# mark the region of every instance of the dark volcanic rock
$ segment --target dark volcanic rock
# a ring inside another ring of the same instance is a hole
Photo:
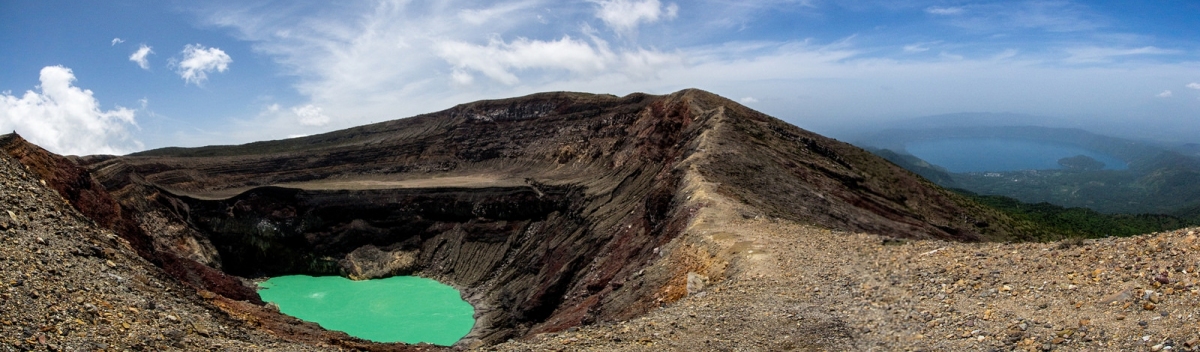
[[[621,97],[575,93],[546,93],[517,98],[464,104],[445,111],[302,138],[228,146],[160,149],[123,157],[87,157],[76,159],[120,205],[114,212],[124,212],[142,233],[153,233],[154,249],[242,276],[290,274],[340,274],[366,277],[411,272],[458,286],[477,309],[477,324],[467,341],[497,342],[538,332],[557,331],[582,324],[628,319],[683,296],[684,289],[671,287],[688,268],[648,269],[671,255],[660,251],[681,233],[701,204],[690,204],[681,191],[685,175],[697,175],[720,186],[716,189],[769,215],[840,230],[863,231],[901,237],[961,240],[1012,239],[1018,234],[1011,220],[956,196],[856,147],[816,135],[704,91],[687,90],[664,96],[637,94]]]

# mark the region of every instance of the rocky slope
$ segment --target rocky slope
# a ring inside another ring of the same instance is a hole
[[[745,205],[710,191],[714,184],[692,186],[691,196],[708,204],[681,237],[688,246],[714,248],[728,265],[722,280],[696,283],[688,297],[632,320],[599,324],[492,346],[489,351],[606,351],[723,350],[758,351],[815,350],[846,351],[1200,351],[1200,228],[1122,238],[1046,243],[968,243],[939,240],[903,240],[872,234],[833,231],[775,218],[748,218],[738,215],[749,210]]]
[[[258,331],[220,312],[192,288],[180,283],[138,255],[130,244],[76,211],[61,197],[9,156],[0,154],[0,307],[0,350],[158,350],[177,349],[200,350],[235,349],[318,350],[326,346],[289,343]]]
[[[477,325],[458,347],[485,347],[512,339],[527,341],[497,346],[504,349],[578,347],[560,343],[586,341],[593,347],[654,348],[665,343],[661,334],[693,337],[674,347],[708,348],[741,346],[781,331],[787,333],[780,345],[760,344],[758,348],[844,348],[882,346],[943,346],[882,338],[910,330],[911,320],[858,319],[852,315],[879,304],[930,311],[946,327],[961,316],[939,316],[925,300],[904,299],[903,283],[927,284],[948,267],[911,264],[874,268],[878,258],[922,246],[995,246],[961,242],[1024,240],[1026,225],[961,198],[860,149],[800,129],[710,93],[688,90],[661,96],[635,94],[624,97],[570,93],[552,93],[466,104],[441,112],[303,138],[234,146],[155,150],[125,157],[97,156],[69,159],[53,156],[15,137],[6,138],[3,148],[71,200],[71,204],[131,244],[131,251],[164,269],[164,273],[208,301],[211,314],[229,316],[244,329],[267,332],[289,341],[374,349],[405,348],[397,345],[372,345],[291,320],[245,296],[245,278],[284,274],[337,274],[360,278],[405,274],[428,276],[458,287],[477,310]],[[868,285],[880,296],[858,297],[848,283]],[[723,339],[707,330],[679,327],[688,322],[727,330]],[[909,239],[918,247],[882,245]],[[898,271],[883,277],[868,274],[885,269]],[[541,335],[571,329],[566,335]]]

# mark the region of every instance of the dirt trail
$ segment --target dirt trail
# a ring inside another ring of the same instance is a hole
[[[768,350],[1080,350],[1200,350],[1199,228],[1134,237],[1048,243],[965,243],[938,241],[900,241],[877,235],[837,232],[761,216],[753,209],[727,200],[697,178],[690,178],[689,202],[703,205],[681,242],[715,249],[713,259],[728,264],[711,286],[632,321],[600,324],[495,346],[490,349],[509,351],[562,350],[720,350],[743,351]]]
[[[1200,250],[1194,231],[1181,231],[1124,239],[1109,239],[1068,247],[1063,243],[1006,245],[917,242],[889,245],[887,239],[874,235],[839,233],[768,220],[741,221],[742,231],[763,234],[759,250],[748,249],[736,254],[729,279],[633,321],[604,325],[497,346],[498,350],[586,349],[593,350],[781,350],[794,349],[839,350],[1137,350],[1194,349],[1200,340],[1200,303],[1196,291],[1195,256],[1184,254],[1182,249],[1157,250],[1163,246]],[[1153,278],[1165,271],[1167,284]],[[1193,261],[1178,271],[1183,260]]]

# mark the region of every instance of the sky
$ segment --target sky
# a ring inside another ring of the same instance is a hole
[[[1200,142],[1200,1],[1119,1],[785,0],[741,1],[595,0],[569,1],[176,1],[120,0],[89,2],[50,0],[0,0],[0,132],[14,131],[51,151],[67,154],[121,154],[160,147],[229,144],[296,137],[443,110],[461,103],[561,90],[622,95],[637,92],[664,94],[687,88],[705,89],[804,128],[837,137],[855,129],[868,129],[922,116],[970,112],[1027,114],[1101,133],[1178,142]]]

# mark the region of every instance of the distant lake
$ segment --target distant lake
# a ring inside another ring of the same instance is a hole
[[[1071,145],[1016,139],[945,139],[939,140],[915,142],[906,146],[908,152],[930,163],[943,167],[952,172],[960,173],[967,172],[998,172],[1007,171],[1064,169],[1057,163],[1060,158],[1085,155],[1104,163],[1106,170],[1120,170],[1127,169],[1127,163],[1108,155]]]

